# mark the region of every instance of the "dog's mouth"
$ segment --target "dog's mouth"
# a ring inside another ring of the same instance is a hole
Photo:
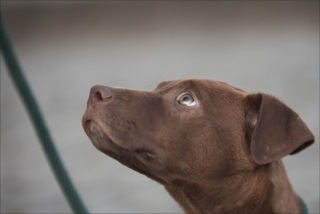
[[[161,161],[155,152],[151,151],[149,148],[137,147],[127,148],[121,145],[117,141],[112,138],[112,135],[103,130],[99,123],[90,119],[85,120],[87,121],[83,121],[83,128],[95,147],[102,152],[111,157],[130,168],[138,172],[143,174],[156,181],[163,184],[167,184],[169,183],[160,177],[153,175],[158,173],[151,173],[161,165]]]

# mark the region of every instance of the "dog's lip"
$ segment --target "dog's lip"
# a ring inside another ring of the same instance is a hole
[[[99,150],[103,150],[104,148],[104,144],[107,144],[108,142],[113,143],[109,136],[106,135],[101,128],[97,122],[89,119],[84,122],[83,126],[86,133],[92,142]]]
[[[103,137],[107,138],[110,141],[114,142],[101,126],[98,121],[94,119],[94,118],[90,113],[89,109],[87,108],[83,116],[82,121],[82,125],[85,132],[90,139],[93,140],[93,136],[94,138],[97,134],[98,135],[102,138]],[[98,133],[100,132],[101,134]]]
[[[103,144],[107,144],[107,143],[115,145],[121,149],[130,151],[135,155],[149,161],[156,161],[160,164],[160,161],[156,154],[151,150],[151,149],[139,146],[140,147],[129,149],[131,148],[126,148],[120,145],[114,140],[112,138],[109,134],[104,131],[97,121],[91,119],[87,119],[84,123],[84,129],[89,138],[95,143],[93,144],[99,144],[103,143]],[[101,145],[104,147],[99,149],[103,150],[105,152],[106,147],[108,147],[108,145]]]
[[[84,128],[85,131],[89,138],[95,143],[100,143],[100,142],[104,143],[109,142],[113,144],[119,145],[115,143],[111,137],[107,134],[99,124],[98,122],[92,119],[86,119],[83,124]]]
[[[89,116],[88,110],[83,116],[82,122],[83,128],[88,137],[92,140],[97,135],[101,136],[100,137],[100,138],[104,137],[108,139],[114,144],[120,147],[121,149],[130,150],[135,154],[141,155],[145,155],[148,157],[147,158],[151,159],[156,157],[155,153],[151,151],[151,149],[140,146],[128,148],[124,147],[124,145],[121,145],[117,143],[115,139],[112,138],[112,134],[108,133],[108,129],[103,128],[104,126],[99,123],[100,122]],[[98,133],[100,132],[101,134]]]
[[[139,163],[145,165],[142,163],[146,161],[151,162],[157,161],[155,162],[161,163],[155,153],[148,149],[140,147],[132,150],[127,149],[122,147],[115,142],[107,135],[102,131],[102,129],[96,121],[92,120],[87,120],[84,124],[85,131],[95,146],[104,153],[113,158],[121,162],[125,165],[134,170],[141,173],[154,180],[165,185],[169,183],[169,182],[157,176],[155,176],[143,167],[137,167],[140,165],[133,165],[128,162],[122,162],[120,157],[125,153],[129,153],[127,154],[132,157],[136,156],[136,159],[140,159]],[[98,133],[101,132],[101,134]]]

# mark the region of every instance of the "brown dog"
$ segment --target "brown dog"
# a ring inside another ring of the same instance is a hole
[[[308,128],[296,113],[276,98],[262,93],[250,94],[221,82],[196,79],[161,82],[153,92],[119,89],[102,86],[94,86],[91,90],[86,109],[82,122],[85,131],[96,147],[103,152],[119,161],[123,164],[163,184],[167,190],[184,209],[187,213],[302,213],[302,208],[299,199],[294,192],[287,177],[281,158],[287,155],[296,153],[313,143],[314,137]]]

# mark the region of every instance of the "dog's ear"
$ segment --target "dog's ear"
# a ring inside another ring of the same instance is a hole
[[[249,147],[254,160],[260,165],[270,163],[279,159],[289,154],[294,154],[302,150],[310,145],[314,142],[314,136],[306,125],[297,114],[282,102],[276,98],[272,96],[260,93],[255,94],[249,94],[246,98],[246,107],[245,125],[247,141],[249,141]]]

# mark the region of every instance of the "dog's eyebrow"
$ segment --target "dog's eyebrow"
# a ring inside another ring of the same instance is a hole
[[[166,81],[159,83],[155,89],[154,88],[154,92],[161,92],[163,93],[168,91],[174,87],[175,87],[182,81],[177,80],[179,81]]]
[[[224,85],[234,89],[234,90],[242,92],[247,92],[243,90],[236,87],[230,85],[224,82],[219,81],[215,81],[217,82]]]
[[[159,89],[160,88],[164,87],[171,82],[173,81],[162,81],[164,82],[160,82],[156,87],[155,90]]]
[[[195,79],[187,79],[185,80],[176,80],[163,82],[159,83],[159,85],[155,88],[153,92],[163,94],[167,93],[168,91],[175,90],[179,90],[183,88],[186,89],[191,87],[192,85],[195,90],[197,83]]]

